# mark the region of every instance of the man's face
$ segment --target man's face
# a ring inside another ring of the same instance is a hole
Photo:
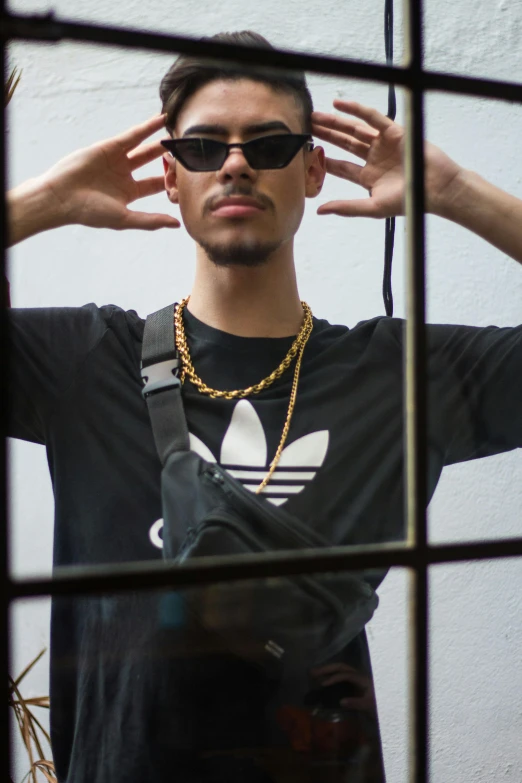
[[[169,155],[165,155],[166,187],[170,200],[179,204],[184,225],[190,235],[206,252],[208,257],[217,264],[255,265],[263,262],[276,250],[293,239],[303,217],[305,196],[316,196],[324,178],[324,154],[321,148],[313,151],[300,150],[287,167],[280,169],[257,170],[250,168],[240,148],[232,148],[220,171],[190,172]],[[302,110],[290,94],[275,92],[269,85],[245,79],[234,81],[221,80],[208,83],[187,100],[178,117],[175,129],[175,138],[203,137],[228,143],[243,142],[266,135],[292,133],[303,134]],[[254,198],[261,208],[243,209],[219,207],[222,198],[242,197]]]

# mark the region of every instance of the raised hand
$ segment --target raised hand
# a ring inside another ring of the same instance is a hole
[[[369,192],[369,198],[328,202],[317,209],[318,214],[337,214],[341,216],[383,218],[403,215],[405,210],[405,181],[403,163],[405,133],[403,128],[376,110],[351,101],[334,100],[334,108],[357,119],[319,112],[312,113],[312,132],[317,138],[331,143],[363,160],[364,164],[360,165],[344,160],[326,158],[327,173],[355,183]],[[428,212],[438,212],[440,204],[445,203],[462,169],[443,152],[432,144],[426,142],[425,154],[426,208]]]
[[[135,180],[132,173],[148,163],[162,156],[165,151],[159,141],[142,144],[150,135],[164,127],[164,115],[157,115],[121,134],[75,152],[65,157],[38,179],[41,186],[46,192],[59,219],[56,225],[77,224],[98,228],[155,230],[163,227],[178,228],[181,222],[168,214],[140,212],[128,209],[128,205],[141,198],[159,193],[164,190],[164,177],[161,175]]]

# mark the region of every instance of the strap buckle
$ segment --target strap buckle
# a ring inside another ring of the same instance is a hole
[[[153,364],[141,368],[141,375],[144,385],[142,395],[144,399],[151,395],[165,390],[171,388],[180,387],[181,383],[177,374],[179,370],[179,358],[171,359]]]

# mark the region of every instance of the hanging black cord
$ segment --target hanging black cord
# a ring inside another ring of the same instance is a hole
[[[383,285],[383,296],[386,315],[391,317],[393,314],[392,275],[392,265],[394,245],[395,227],[395,217],[390,218],[386,218],[385,233],[385,251]],[[385,9],[384,32],[386,61],[387,65],[393,65],[393,34],[394,30],[393,13],[393,0],[385,0]],[[396,116],[396,95],[394,85],[390,84],[388,94],[388,111],[387,115],[390,119],[394,120]]]

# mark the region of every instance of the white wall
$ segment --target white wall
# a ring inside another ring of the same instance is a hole
[[[522,780],[522,713],[518,702],[522,688],[522,623],[518,596],[522,588],[521,561],[438,566],[432,576],[432,779],[436,782]],[[10,60],[25,70],[9,114],[10,178],[13,185],[45,169],[66,153],[127,128],[158,111],[157,84],[173,58],[79,45],[32,45],[12,44]],[[118,304],[144,314],[190,291],[194,252],[191,240],[181,232],[120,233],[71,227],[33,238],[10,252],[13,305],[20,306],[79,305],[89,302]],[[60,16],[196,35],[251,27],[278,45],[383,62],[383,0],[331,0],[243,2],[128,0],[124,5],[103,0],[57,0],[51,5]],[[384,226],[368,221],[315,216],[316,202],[309,202],[296,247],[301,293],[317,315],[350,325],[383,312],[381,285]],[[521,321],[522,271],[516,263],[451,223],[428,218],[428,305],[430,321],[476,324],[514,325]],[[437,69],[498,78],[521,78],[522,1],[518,0],[429,0],[426,4],[427,65]],[[522,492],[520,451],[447,469],[430,508],[430,535],[434,541],[454,541],[519,535]],[[522,108],[506,103],[432,94],[427,97],[427,131],[429,138],[461,163],[522,198],[521,164]],[[394,570],[381,588],[381,606],[369,629],[389,783],[407,780],[407,581],[405,573]],[[12,569],[17,576],[49,572],[51,562],[52,498],[43,448],[17,442],[12,447]],[[48,635],[48,602],[26,602],[14,611],[13,669],[19,671],[40,649]],[[333,97],[348,96],[386,110],[386,87],[313,76],[309,79],[317,109],[330,110]],[[396,315],[403,315],[403,220],[398,221],[394,274]],[[320,200],[354,195],[356,187],[329,180]],[[47,692],[46,666],[42,663],[27,687],[30,694]],[[48,10],[51,6],[39,0],[16,0],[10,7],[21,12]],[[397,8],[396,51],[402,50],[401,9]],[[165,198],[156,196],[146,205],[153,211],[166,209]],[[17,766],[17,781],[27,769],[24,761]]]

